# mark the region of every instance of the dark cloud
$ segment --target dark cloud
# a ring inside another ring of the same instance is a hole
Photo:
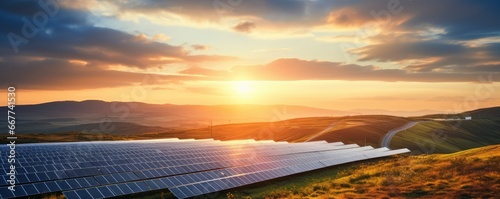
[[[218,21],[224,17],[241,17],[252,16],[280,23],[297,22],[306,23],[310,22],[315,23],[322,18],[327,15],[332,6],[336,4],[336,2],[325,0],[310,1],[298,0],[250,0],[252,1],[242,0],[229,1],[223,0],[210,0],[206,1],[192,0],[171,0],[167,1],[159,0],[150,0],[140,1],[125,0],[111,2],[118,7],[121,12],[150,13],[159,14],[157,13],[166,12],[188,17],[197,21]]]
[[[153,41],[138,35],[133,35],[113,29],[93,26],[88,19],[90,17],[77,10],[67,10],[61,7],[59,12],[53,17],[49,18],[48,22],[32,39],[28,39],[28,43],[18,45],[19,53],[15,55],[10,40],[6,37],[2,37],[2,43],[4,43],[0,49],[0,54],[6,56],[32,56],[84,60],[88,62],[102,65],[105,64],[124,65],[122,66],[141,68],[159,67],[173,63],[179,63],[196,60],[201,62],[208,61],[218,61],[218,58],[227,58],[220,56],[191,56],[188,51],[179,46],[174,46],[164,43]],[[2,33],[7,35],[10,31],[22,37],[23,15],[14,15],[19,12],[0,12],[0,19],[13,18],[18,20],[8,20],[9,28],[4,28]],[[30,10],[30,8],[39,6],[35,4],[9,4],[2,8],[9,11],[23,10],[19,6]]]
[[[95,26],[93,23],[95,18],[88,10],[77,10],[65,7],[54,0],[41,1],[29,0],[22,1],[0,1],[0,20],[2,24],[0,28],[0,46],[1,84],[7,84],[14,83],[29,89],[76,89],[125,86],[140,82],[145,74],[111,70],[115,66],[128,67],[146,71],[150,68],[160,68],[167,67],[171,64],[191,64],[232,60],[237,59],[229,56],[211,55],[191,55],[189,51],[180,46],[175,46],[151,40],[141,35],[134,35],[114,29]],[[165,82],[199,79],[197,78],[170,76],[165,76]],[[47,10],[38,2],[47,2],[52,3]],[[17,54],[13,47],[17,47]]]
[[[241,22],[239,23],[233,27],[233,31],[234,30],[238,32],[248,33],[252,31],[252,30],[256,28],[256,24],[252,22]]]
[[[265,21],[281,27],[281,25],[312,27],[318,25],[330,24],[344,26],[359,26],[373,22],[386,26],[397,25],[398,29],[415,30],[420,30],[429,26],[438,27],[446,29],[446,37],[458,40],[467,40],[495,36],[500,32],[500,21],[495,19],[500,18],[500,13],[497,12],[500,2],[496,1],[444,0],[439,1],[429,0],[410,1],[406,0],[390,0],[380,1],[358,0],[317,0],[313,1],[305,0],[237,0],[233,1],[219,0],[209,0],[205,1],[193,0],[146,0],[140,1],[125,0],[108,2],[118,8],[119,13],[138,13],[156,15],[163,13],[169,13],[187,17],[196,21],[208,21],[217,22],[226,17],[235,17],[261,19]]]
[[[349,51],[359,56],[359,61],[395,62],[400,64],[406,62],[417,62],[402,66],[407,70],[422,72],[461,73],[466,74],[480,72],[498,72],[499,51],[500,23],[497,19],[500,15],[496,8],[500,6],[500,2],[492,1],[453,1],[449,0],[439,1],[421,0],[423,1],[385,1],[386,4],[376,1],[354,1],[348,6],[341,6],[334,9],[330,15],[339,16],[346,15],[346,20],[341,20],[342,17],[330,19],[332,23],[342,23],[359,26],[370,23],[377,24],[380,29],[381,33],[367,39],[371,42],[366,46]],[[391,6],[390,2],[399,2]]]
[[[449,39],[458,40],[466,40],[497,36],[500,32],[500,21],[495,19],[500,18],[500,13],[497,11],[500,6],[500,2],[494,1],[445,0],[437,1],[430,0],[410,1],[403,0],[373,1],[361,0],[357,1],[337,0],[338,4],[331,7],[330,20],[333,23],[338,23],[343,25],[362,24],[373,22],[377,23],[384,28],[388,28],[388,26],[397,26],[396,30],[422,30],[429,27],[438,27],[446,30],[444,37]]]
[[[463,54],[468,50],[464,46],[442,42],[438,40],[426,41],[402,41],[394,39],[393,40],[382,43],[370,45],[355,50],[354,52],[360,56],[360,60],[363,61],[373,60],[385,62],[390,61],[401,61],[409,59],[417,59],[439,57],[444,57],[450,55]]]

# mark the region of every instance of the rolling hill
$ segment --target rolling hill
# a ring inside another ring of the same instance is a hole
[[[444,118],[463,118],[459,120],[454,119],[442,120],[443,115],[431,115],[423,116],[419,119],[427,118],[408,130],[402,131],[395,135],[391,142],[390,146],[395,148],[403,146],[412,150],[412,153],[451,153],[482,146],[500,143],[500,107],[493,107],[474,110],[452,115],[445,115]],[[473,120],[462,120],[466,116],[471,116]],[[427,120],[430,118],[438,118],[441,120]]]
[[[59,132],[60,129],[67,129],[78,128],[69,126],[75,126],[86,124],[98,123],[105,119],[114,122],[123,122],[139,124],[144,126],[173,127],[183,129],[190,129],[205,126],[211,122],[214,124],[220,124],[250,122],[275,121],[285,120],[291,118],[342,115],[348,115],[352,113],[348,112],[300,106],[280,105],[218,105],[210,106],[194,105],[150,104],[135,102],[107,102],[95,100],[89,100],[80,102],[72,101],[63,101],[32,105],[18,105],[15,109],[19,122],[17,130],[17,134],[28,133],[48,133]],[[7,112],[6,107],[0,107],[0,112]],[[2,124],[1,131],[6,127]]]
[[[67,141],[94,140],[152,139],[157,138],[212,138],[222,140],[247,139],[256,139],[261,140],[270,139],[278,141],[299,142],[315,140],[325,140],[329,142],[341,141],[347,143],[353,143],[378,147],[382,137],[390,130],[397,128],[411,121],[420,121],[418,124],[407,130],[397,133],[390,142],[390,148],[409,148],[414,154],[425,153],[450,153],[462,150],[494,144],[500,144],[500,107],[487,108],[469,111],[452,116],[462,119],[465,115],[472,116],[473,120],[443,120],[441,115],[427,115],[419,117],[401,117],[382,115],[363,115],[336,117],[311,117],[287,119],[296,115],[318,115],[331,113],[331,110],[318,109],[306,107],[286,106],[229,105],[223,106],[160,105],[137,103],[134,109],[130,109],[127,117],[121,121],[120,116],[123,112],[110,113],[110,107],[133,106],[123,102],[116,102],[88,101],[82,102],[57,102],[38,105],[29,105],[16,107],[19,117],[16,128],[19,138],[23,138],[25,142]],[[234,123],[235,120],[223,120],[220,118],[248,118],[253,114],[252,118],[261,118],[264,122]],[[206,118],[197,120],[193,118],[208,117],[215,114],[221,120],[212,120],[214,125],[210,126],[210,121]],[[64,134],[51,134],[52,141],[45,138],[43,134],[56,132]],[[6,125],[1,125],[0,130],[6,130]]]
[[[174,130],[162,133],[150,133],[142,134],[141,137],[148,137],[152,138],[159,137],[200,138],[207,138],[211,137],[222,140],[249,139],[270,140],[296,142],[302,142],[308,140],[324,140],[331,142],[342,141],[346,143],[356,143],[360,145],[365,145],[378,146],[381,137],[389,130],[402,125],[410,120],[401,117],[373,115],[370,116],[323,117],[299,118],[274,122],[249,123],[220,125],[209,127],[185,130]]]

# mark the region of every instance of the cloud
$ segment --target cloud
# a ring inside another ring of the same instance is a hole
[[[238,32],[249,33],[254,29],[256,28],[256,24],[255,23],[246,21],[247,22],[241,22],[234,26],[233,29],[234,30]]]
[[[96,10],[101,9],[101,15],[106,17],[110,15],[118,19],[123,20],[137,21],[140,19],[147,19],[154,23],[162,25],[176,25],[198,27],[208,27],[246,33],[253,31],[265,33],[267,35],[275,33],[281,33],[281,37],[287,36],[282,33],[289,33],[289,35],[304,35],[312,25],[324,24],[325,19],[335,2],[327,0],[306,1],[298,0],[274,0],[270,1],[264,0],[240,1],[212,0],[203,1],[195,0],[171,0],[167,1],[155,0],[149,0],[140,2],[129,0],[123,1],[109,1],[89,3],[86,7],[91,7]],[[258,29],[254,29],[256,24],[258,24]],[[234,24],[239,21],[242,23]]]
[[[203,50],[207,50],[209,47],[205,45],[194,44],[196,45],[191,45],[191,48],[194,50],[199,50],[197,51]]]
[[[152,39],[152,40],[157,41],[167,41],[171,39],[171,38],[164,34],[157,34],[153,36]]]
[[[68,62],[67,60],[53,59],[33,60],[16,58],[18,59],[14,59],[4,60],[0,62],[0,74],[16,74],[14,75],[3,75],[0,79],[0,84],[5,85],[14,83],[17,87],[28,90],[70,90],[91,89],[111,87],[129,86],[138,85],[156,85],[175,84],[185,81],[196,81],[206,79],[201,77],[174,75],[165,75],[142,73],[120,71],[105,69],[102,67],[90,67],[77,63]]]
[[[215,55],[191,55],[189,51],[181,46],[176,46],[157,41],[167,39],[165,35],[157,34],[151,40],[144,34],[135,35],[109,28],[94,26],[91,19],[91,14],[80,10],[71,10],[60,6],[59,12],[52,17],[48,19],[43,31],[41,30],[25,44],[18,45],[19,53],[15,54],[11,46],[11,42],[8,37],[2,37],[0,40],[4,44],[0,49],[0,55],[7,56],[44,57],[63,59],[83,60],[91,64],[100,65],[117,65],[142,69],[163,67],[175,63],[181,63],[197,61],[201,62],[212,61],[221,61],[228,60],[227,57]],[[31,15],[24,15],[27,11],[40,9],[35,0],[26,2],[16,3],[10,2],[1,7],[6,12],[0,12],[0,19],[7,24],[0,29],[0,34],[6,35],[12,32],[18,35],[23,35],[23,17]]]
[[[0,75],[1,83],[9,84],[14,83],[29,89],[59,90],[125,86],[140,83],[148,71],[167,68],[171,66],[175,68],[180,66],[211,62],[220,62],[236,60],[236,57],[217,55],[192,54],[189,50],[183,47],[161,42],[168,39],[167,35],[159,34],[155,35],[151,38],[144,34],[132,34],[119,30],[94,25],[95,17],[90,11],[83,9],[75,9],[59,4],[55,4],[58,11],[50,15],[38,5],[38,1],[2,1],[0,7],[0,19],[3,23],[0,27],[0,34],[5,36],[0,38],[0,65],[2,66]],[[163,83],[197,80],[201,77],[188,77],[184,75],[152,75],[161,78]],[[32,25],[32,19],[35,13],[46,13],[48,17],[39,27]],[[17,44],[10,35],[27,40]],[[13,49],[13,45],[18,48],[17,54]],[[117,72],[116,68],[123,69]]]
[[[193,75],[197,75],[213,77],[227,77],[231,74],[227,71],[221,70],[215,70],[194,66],[187,69],[183,70],[179,72],[180,74]]]
[[[345,27],[360,28],[365,25],[373,23],[379,24],[385,28],[397,26],[399,30],[419,30],[429,26],[445,28],[447,32],[446,37],[458,40],[466,40],[482,38],[497,35],[500,25],[500,13],[496,12],[500,2],[494,1],[483,1],[479,3],[467,0],[447,0],[437,1],[429,0],[411,1],[397,0],[383,1],[349,0],[250,0],[237,1],[215,0],[200,1],[196,0],[147,0],[143,1],[124,0],[99,2],[91,1],[78,1],[74,4],[89,4],[81,7],[91,7],[96,10],[102,9],[104,13],[119,16],[135,16],[134,20],[140,17],[146,17],[152,20],[160,18],[171,22],[180,21],[187,25],[197,26],[201,24],[226,25],[225,22],[232,22],[228,28],[234,27],[234,21],[251,21],[259,25],[259,30],[270,29],[279,32],[284,32],[288,29],[310,31],[319,26],[330,25],[334,27]]]
[[[443,73],[430,71],[428,72],[418,72],[402,69],[383,69],[370,65],[364,66],[353,64],[345,64],[336,62],[318,61],[312,60],[310,61],[290,58],[288,59],[279,59],[271,62],[265,65],[251,66],[235,66],[229,71],[225,71],[197,68],[191,68],[181,72],[184,74],[211,76],[217,79],[231,80],[238,78],[248,80],[283,81],[312,80],[336,80],[359,81],[384,81],[395,82],[399,81],[404,82],[474,82],[487,81],[490,79],[498,83],[499,72],[485,72],[481,71],[465,72],[456,71]]]

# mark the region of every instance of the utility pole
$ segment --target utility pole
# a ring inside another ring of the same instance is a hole
[[[211,119],[210,124],[210,138],[213,138],[213,124]]]

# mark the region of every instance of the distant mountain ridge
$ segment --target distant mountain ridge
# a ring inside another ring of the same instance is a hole
[[[78,101],[61,101],[32,105],[18,105],[15,109],[18,120],[17,133],[45,133],[58,132],[61,130],[74,130],[91,127],[87,124],[94,124],[99,123],[105,120],[110,122],[132,127],[136,125],[166,128],[172,127],[179,128],[195,128],[207,125],[211,123],[214,125],[221,124],[251,122],[264,122],[277,121],[301,117],[331,116],[350,115],[350,112],[308,107],[304,106],[280,105],[184,105],[160,104],[150,104],[138,102],[108,102],[96,100]],[[7,107],[0,107],[0,111],[5,112]]]
[[[361,109],[350,111],[343,111],[292,105],[186,105],[160,104],[150,104],[139,102],[108,102],[97,100],[88,100],[84,101],[60,101],[31,105],[16,105],[17,126],[16,133],[46,133],[59,132],[63,130],[85,130],[95,124],[105,121],[112,123],[120,124],[122,131],[126,126],[136,129],[140,126],[150,130],[160,131],[164,128],[188,129],[204,127],[211,124],[215,125],[235,123],[262,122],[275,122],[294,118],[325,117],[368,114],[375,115],[413,115],[418,113],[433,112],[429,110],[415,111],[411,112]],[[0,107],[0,112],[5,112],[8,107]],[[6,125],[1,125],[0,130],[5,130]]]

